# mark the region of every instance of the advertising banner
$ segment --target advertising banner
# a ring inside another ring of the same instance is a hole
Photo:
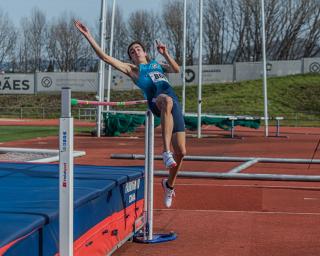
[[[35,90],[34,81],[34,74],[1,74],[0,77],[0,94],[34,94]]]

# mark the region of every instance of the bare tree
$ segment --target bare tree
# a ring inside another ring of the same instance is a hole
[[[274,52],[277,47],[276,43],[275,43],[279,33],[279,30],[281,22],[281,14],[282,10],[281,5],[282,5],[281,1],[275,0],[270,0],[266,2],[265,7],[265,19],[266,41],[266,48],[267,56],[271,59],[276,59]],[[260,60],[260,58],[255,58],[256,61]],[[257,10],[261,13],[261,9]]]
[[[208,9],[205,14],[205,29],[207,34],[205,38],[208,59],[210,63],[232,63],[236,61],[241,61],[245,60],[249,43],[248,42],[248,30],[250,22],[250,0],[231,0],[215,1],[213,0],[208,2]]]
[[[76,30],[73,23],[76,18],[72,14],[69,19],[67,15],[63,15],[55,22],[51,25],[49,29],[48,54],[50,58],[57,66],[60,71],[76,71],[81,67],[80,62],[85,61],[90,55],[93,51],[89,51],[89,47],[87,43],[84,43],[84,40],[80,33]]]
[[[208,0],[205,15],[205,42],[209,63],[222,63],[238,61],[258,61],[262,59],[261,16],[261,10],[260,1],[252,0],[223,0],[223,2],[216,0]],[[265,11],[267,56],[271,59],[296,59],[305,56],[316,55],[319,51],[319,45],[318,40],[320,35],[319,28],[319,0],[285,0],[281,1],[273,0],[267,0]]]
[[[226,14],[223,5],[217,0],[208,0],[205,5],[204,12],[204,18],[203,22],[204,32],[204,47],[206,50],[206,59],[209,64],[218,64],[222,63],[223,59],[224,49],[224,39],[223,34],[225,30],[223,29],[225,24]]]
[[[45,49],[46,23],[46,17],[44,13],[37,8],[32,9],[30,18],[26,18],[23,23],[24,36],[26,36],[25,40],[28,46],[28,50],[30,53],[30,57],[31,71],[41,71],[42,61],[44,57]]]
[[[236,57],[237,50],[236,45],[238,32],[237,34],[238,27],[237,24],[237,20],[233,17],[235,13],[236,9],[236,6],[233,0],[223,0],[223,7],[220,7],[223,12],[222,29],[222,33],[221,38],[222,36],[222,41],[221,45],[222,49],[221,51],[223,54],[221,63],[225,64],[226,63],[232,63],[235,61]]]
[[[94,52],[85,40],[74,28],[72,15],[63,15],[48,26],[45,16],[39,9],[33,8],[30,17],[26,17],[21,20],[21,32],[17,33],[15,28],[7,16],[0,9],[0,66],[7,62],[12,62],[18,72],[31,72],[44,69],[43,63],[49,61],[51,71],[55,67],[62,71],[91,70],[96,61]],[[262,57],[261,20],[261,11],[260,0],[206,0],[204,11],[204,47],[205,61],[210,64],[221,64],[232,63],[236,61],[260,61]],[[298,59],[304,57],[320,56],[320,0],[265,0],[266,45],[268,58],[275,60]],[[183,16],[183,0],[168,0],[163,3],[163,10],[160,16],[156,13],[144,10],[139,10],[132,13],[127,21],[124,20],[122,9],[117,8],[116,12],[114,32],[114,49],[113,54],[117,59],[127,59],[127,46],[131,41],[138,40],[145,44],[146,49],[152,58],[156,58],[155,39],[159,39],[166,43],[178,63],[182,64]],[[188,1],[187,10],[187,36],[186,61],[187,65],[193,65],[194,61],[198,37],[198,1]],[[108,8],[107,31],[110,31],[111,17],[111,8]],[[110,39],[108,32],[106,40]],[[107,50],[109,45],[107,40]]]
[[[194,63],[196,43],[198,39],[198,31],[197,27],[198,23],[196,19],[194,18],[197,16],[198,6],[196,2],[192,1],[187,5],[186,27],[186,65],[193,65]]]
[[[319,36],[319,14],[315,13],[319,8],[319,1],[309,0],[285,0],[283,1],[269,0],[266,3],[265,14],[266,28],[266,38],[267,54],[270,59],[278,60],[297,59],[307,55],[308,50],[301,49],[312,49],[317,48]],[[237,23],[238,36],[238,45],[236,49],[235,61],[248,61],[250,60],[257,61],[261,60],[262,56],[261,52],[262,44],[261,31],[262,33],[261,20],[261,10],[260,1],[248,0],[238,0],[237,6],[239,11],[234,19],[238,20],[242,17],[241,22]]]
[[[10,61],[14,54],[13,54],[16,42],[17,36],[16,30],[15,29],[7,14],[3,14],[3,13],[0,9],[0,68],[6,61]]]
[[[150,57],[154,58],[156,53],[155,48],[155,40],[158,38],[159,34],[160,25],[158,16],[154,13],[149,11],[143,10],[139,10],[132,13],[131,14],[128,21],[128,30],[129,38],[132,42],[137,40],[143,43],[145,47],[147,52],[151,55]]]
[[[304,49],[303,56],[301,57],[313,57],[319,54],[320,52],[320,1],[315,1],[313,7],[312,6],[313,13],[307,21],[305,25],[306,27],[306,32],[304,36],[304,43],[303,41]]]
[[[295,58],[295,47],[298,42],[298,40],[301,36],[304,29],[306,22],[312,13],[312,9],[313,5],[311,4],[313,0],[287,0],[282,7],[283,12],[281,13],[281,17],[282,23],[280,26],[278,36],[276,40],[277,45],[278,45],[277,49],[276,54],[277,59],[290,59]]]
[[[17,70],[21,72],[29,72],[29,66],[31,66],[29,62],[30,62],[31,57],[31,53],[29,50],[28,36],[28,32],[26,28],[25,30],[24,24],[28,23],[27,22],[27,18],[22,18],[21,21],[21,32],[19,38],[19,43],[17,55]]]
[[[246,12],[246,6],[242,6],[240,1],[236,1],[236,5],[231,4],[231,7],[232,5],[234,11],[233,12],[229,12],[229,16],[232,20],[233,26],[233,31],[231,31],[235,34],[236,38],[235,42],[236,46],[234,57],[232,62],[239,61],[242,59],[241,57],[243,54],[245,46],[245,31],[248,21],[248,12]]]
[[[113,52],[113,56],[118,59],[126,59],[128,58],[127,53],[126,53],[129,40],[128,31],[123,16],[123,11],[118,7],[117,6],[115,12],[114,31]],[[108,8],[107,15],[106,38],[107,42],[106,47],[107,52],[109,52],[109,44],[111,27],[112,9],[113,8]]]
[[[168,0],[163,4],[162,21],[164,29],[164,34],[166,35],[167,39],[170,44],[169,46],[172,47],[174,57],[178,64],[182,64],[182,53],[183,31],[183,2],[180,0],[174,0],[168,1]]]

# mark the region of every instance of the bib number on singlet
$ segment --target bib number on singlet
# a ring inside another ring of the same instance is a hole
[[[163,74],[159,72],[155,72],[157,71],[153,72],[150,72],[149,75],[152,80],[154,83],[162,81],[168,82],[168,81],[167,77]]]

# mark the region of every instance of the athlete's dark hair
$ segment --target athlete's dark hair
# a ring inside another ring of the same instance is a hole
[[[127,49],[127,53],[131,61],[130,51],[129,53],[129,51],[131,47],[135,44],[136,44],[140,45],[144,52],[146,52],[145,47],[141,42],[137,40],[138,41],[134,41],[131,43],[130,44]],[[150,62],[150,59],[148,55],[146,57],[148,62],[149,60]]]

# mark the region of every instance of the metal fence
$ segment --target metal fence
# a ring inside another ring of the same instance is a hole
[[[59,118],[60,114],[60,108],[34,107],[0,107],[0,118],[27,119],[48,119]],[[281,121],[281,125],[296,126],[309,126],[320,127],[320,112],[292,112],[290,113],[270,113],[269,116],[273,119],[276,117],[283,117],[283,120]],[[72,110],[72,114],[76,119],[81,120],[94,121],[96,117],[96,108],[78,108],[74,107]],[[248,111],[246,110],[241,112],[237,111],[233,111],[230,109],[224,109],[220,111],[218,110],[214,113],[209,114],[230,115],[240,115],[253,116],[257,117],[262,116],[262,113],[257,111]],[[271,120],[270,125],[276,125],[276,123]]]
[[[0,107],[0,118],[25,119],[52,119],[59,118],[60,116],[60,108],[56,108],[50,107],[51,108],[41,107]],[[96,114],[96,109],[94,108],[73,108],[72,113],[74,117],[80,120],[89,120],[87,121],[95,120]]]

